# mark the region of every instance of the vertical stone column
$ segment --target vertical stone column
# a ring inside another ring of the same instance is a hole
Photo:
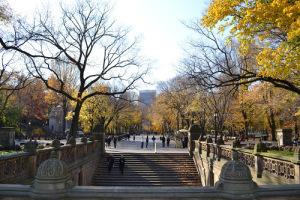
[[[256,177],[258,178],[262,178],[263,168],[263,158],[262,156],[258,154],[254,154],[255,156],[255,167]]]
[[[31,141],[27,142],[24,146],[24,151],[30,154],[28,162],[30,163],[28,163],[29,171],[29,176],[35,176],[37,169],[37,146],[35,142],[34,141]]]
[[[255,167],[256,177],[258,178],[262,178],[263,168],[263,158],[260,154],[260,152],[264,152],[265,151],[265,147],[261,140],[255,144],[253,153],[255,157]]]
[[[198,140],[201,134],[201,130],[200,126],[196,125],[192,125],[190,128],[188,136],[188,148],[190,156],[193,156],[193,153],[195,148],[195,144],[194,140]]]
[[[28,163],[29,171],[29,175],[30,177],[34,177],[36,175],[37,169],[37,155],[35,154],[31,155],[29,157]]]
[[[295,184],[300,184],[300,148],[298,145],[295,149],[294,154],[294,158],[293,156],[292,162],[294,163],[295,177]]]
[[[94,132],[93,135],[95,140],[98,140],[95,142],[96,148],[96,152],[97,150],[100,155],[104,155],[105,151],[105,134],[102,132]]]
[[[207,149],[206,153],[206,157],[210,157],[210,143],[206,143],[206,151]]]

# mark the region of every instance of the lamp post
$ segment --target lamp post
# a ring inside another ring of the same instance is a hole
[[[217,134],[218,136],[217,127],[217,113],[214,113],[214,122],[215,136],[215,144],[217,141]]]

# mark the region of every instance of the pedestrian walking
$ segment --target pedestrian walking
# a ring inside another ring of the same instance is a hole
[[[108,170],[110,173],[112,169],[114,164],[114,157],[111,155],[110,154],[107,158],[108,166]]]
[[[147,134],[146,141],[146,148],[148,148],[149,138],[149,136]]]
[[[142,135],[141,142],[141,148],[144,148],[144,140]]]
[[[115,137],[113,137],[114,148],[118,147],[117,146],[117,138]]]
[[[156,139],[154,135],[153,135],[152,140],[153,142],[153,146],[154,144]]]
[[[111,141],[112,139],[110,135],[107,140],[108,140],[108,147],[112,146],[111,145]]]
[[[169,147],[170,141],[170,137],[168,135],[167,140],[167,147]]]
[[[163,134],[162,141],[162,147],[165,147],[165,136]]]
[[[119,168],[122,175],[124,173],[125,163],[125,158],[123,156],[122,154],[119,160]]]

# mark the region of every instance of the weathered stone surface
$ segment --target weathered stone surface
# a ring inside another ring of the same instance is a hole
[[[69,189],[73,186],[67,165],[62,161],[57,159],[57,152],[53,151],[52,153],[51,151],[51,158],[45,161],[39,166],[38,171],[33,184],[32,194],[32,198],[35,199],[59,199],[65,196],[66,193],[68,189]]]
[[[2,127],[4,128],[0,128],[0,146],[4,147],[5,148],[14,148],[15,142],[15,129],[10,127]]]
[[[60,148],[61,145],[60,140],[56,139],[54,140],[53,140],[51,145],[54,149],[55,150],[61,149]]]
[[[240,195],[247,195],[254,194],[257,187],[257,184],[252,180],[252,176],[250,170],[247,165],[238,160],[237,152],[233,150],[233,160],[229,161],[223,165],[219,179],[219,180],[216,184],[216,188],[226,193]]]
[[[188,139],[188,147],[190,155],[193,155],[193,152],[195,148],[195,145],[194,140],[198,140],[200,137],[201,133],[201,129],[199,125],[192,125],[189,130]]]

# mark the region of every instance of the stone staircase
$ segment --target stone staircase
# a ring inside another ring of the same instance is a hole
[[[99,162],[98,168],[96,170],[93,180],[93,185],[100,186],[201,186],[200,179],[192,158],[188,154],[182,153],[163,153],[159,154],[149,153],[130,153],[122,154],[126,161],[124,173],[123,175],[119,170],[119,165],[118,161],[121,155],[120,153],[112,153],[115,159],[115,163],[112,171],[108,173],[106,158]]]

